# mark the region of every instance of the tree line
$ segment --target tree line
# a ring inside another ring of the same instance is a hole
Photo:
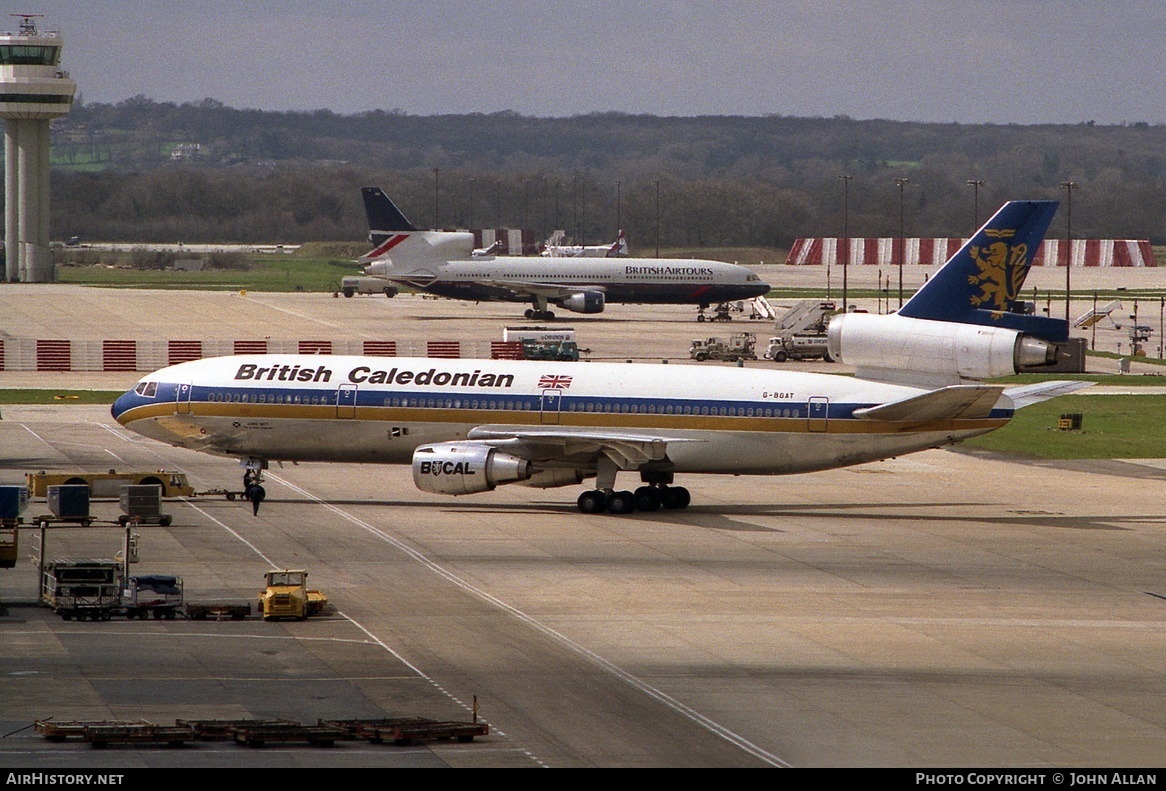
[[[381,185],[418,227],[521,227],[545,236],[562,228],[577,242],[600,244],[625,229],[635,254],[651,254],[654,247],[786,246],[799,236],[897,236],[966,236],[1006,199],[1072,199],[1072,235],[1145,239],[1166,244],[1166,126],[934,124],[772,116],[669,118],[603,112],[569,118],[533,118],[511,113],[428,116],[379,111],[346,116],[329,112],[277,113],[233,109],[211,100],[179,106],[138,97],[115,105],[81,105],[54,126],[52,224],[56,236],[108,241],[281,243],[360,240],[367,234],[359,187]],[[181,143],[199,145],[195,155],[175,162],[169,152]],[[1064,234],[1064,207],[1050,234]]]

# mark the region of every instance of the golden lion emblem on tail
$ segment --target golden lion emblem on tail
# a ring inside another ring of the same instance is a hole
[[[985,233],[1000,240],[983,247],[973,245],[970,250],[971,256],[979,270],[978,274],[968,276],[968,283],[980,286],[980,292],[970,298],[971,306],[1006,312],[1017,296],[1026,274],[1023,264],[1027,257],[1027,244],[1010,246],[1003,240],[1015,236],[1015,230],[1001,230],[987,229]]]

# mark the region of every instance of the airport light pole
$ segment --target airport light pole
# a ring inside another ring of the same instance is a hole
[[[1071,293],[1072,238],[1071,231],[1071,202],[1072,190],[1079,185],[1071,180],[1060,183],[1060,188],[1066,190],[1067,200],[1066,252],[1066,265],[1065,269],[1066,281],[1066,293],[1065,297],[1066,313],[1066,321],[1071,321],[1070,309]]]
[[[905,178],[895,178],[895,182],[899,189],[900,203],[899,255],[898,258],[898,271],[899,307],[901,308],[903,304],[903,267],[905,255],[904,220],[904,186],[909,183],[909,179]]]
[[[621,181],[616,180],[617,195],[616,207],[617,211],[616,234],[618,236],[621,226]]]
[[[471,177],[469,180],[469,219],[468,226],[470,230],[474,230],[474,196],[475,178]]]
[[[656,253],[656,258],[660,258],[660,182],[658,179],[655,183],[655,231]]]
[[[439,213],[439,168],[433,168],[435,180],[435,209],[434,230],[440,230]]]
[[[844,182],[844,221],[842,239],[844,246],[842,253],[843,283],[842,291],[843,313],[845,314],[848,309],[848,272],[849,252],[850,242],[848,228],[848,202],[849,182],[853,177],[850,175],[839,175],[838,178]]]
[[[541,222],[540,233],[540,238],[544,240],[547,238],[547,185],[546,176],[541,176],[540,205]]]
[[[579,177],[577,174],[572,177],[572,225],[571,234],[572,244],[576,243],[579,236],[578,209]]]
[[[585,179],[581,178],[580,181],[580,245],[584,247],[586,239],[586,232],[585,228],[586,220],[586,184]]]
[[[974,188],[974,222],[972,228],[973,235],[979,227],[978,212],[978,196],[979,188],[986,183],[982,180],[968,180],[966,183]]]

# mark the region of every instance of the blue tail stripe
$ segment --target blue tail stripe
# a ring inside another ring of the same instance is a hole
[[[1015,329],[1049,341],[1062,341],[1068,338],[1068,322],[1039,316],[1027,316],[1012,312],[1034,257],[1043,240],[1058,206],[1058,201],[1013,201],[1005,204],[898,312],[901,316]]]

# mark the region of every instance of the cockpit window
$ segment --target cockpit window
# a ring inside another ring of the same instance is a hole
[[[152,398],[156,396],[157,390],[157,382],[153,381],[147,382],[140,382],[135,388],[134,392],[141,396]]]

